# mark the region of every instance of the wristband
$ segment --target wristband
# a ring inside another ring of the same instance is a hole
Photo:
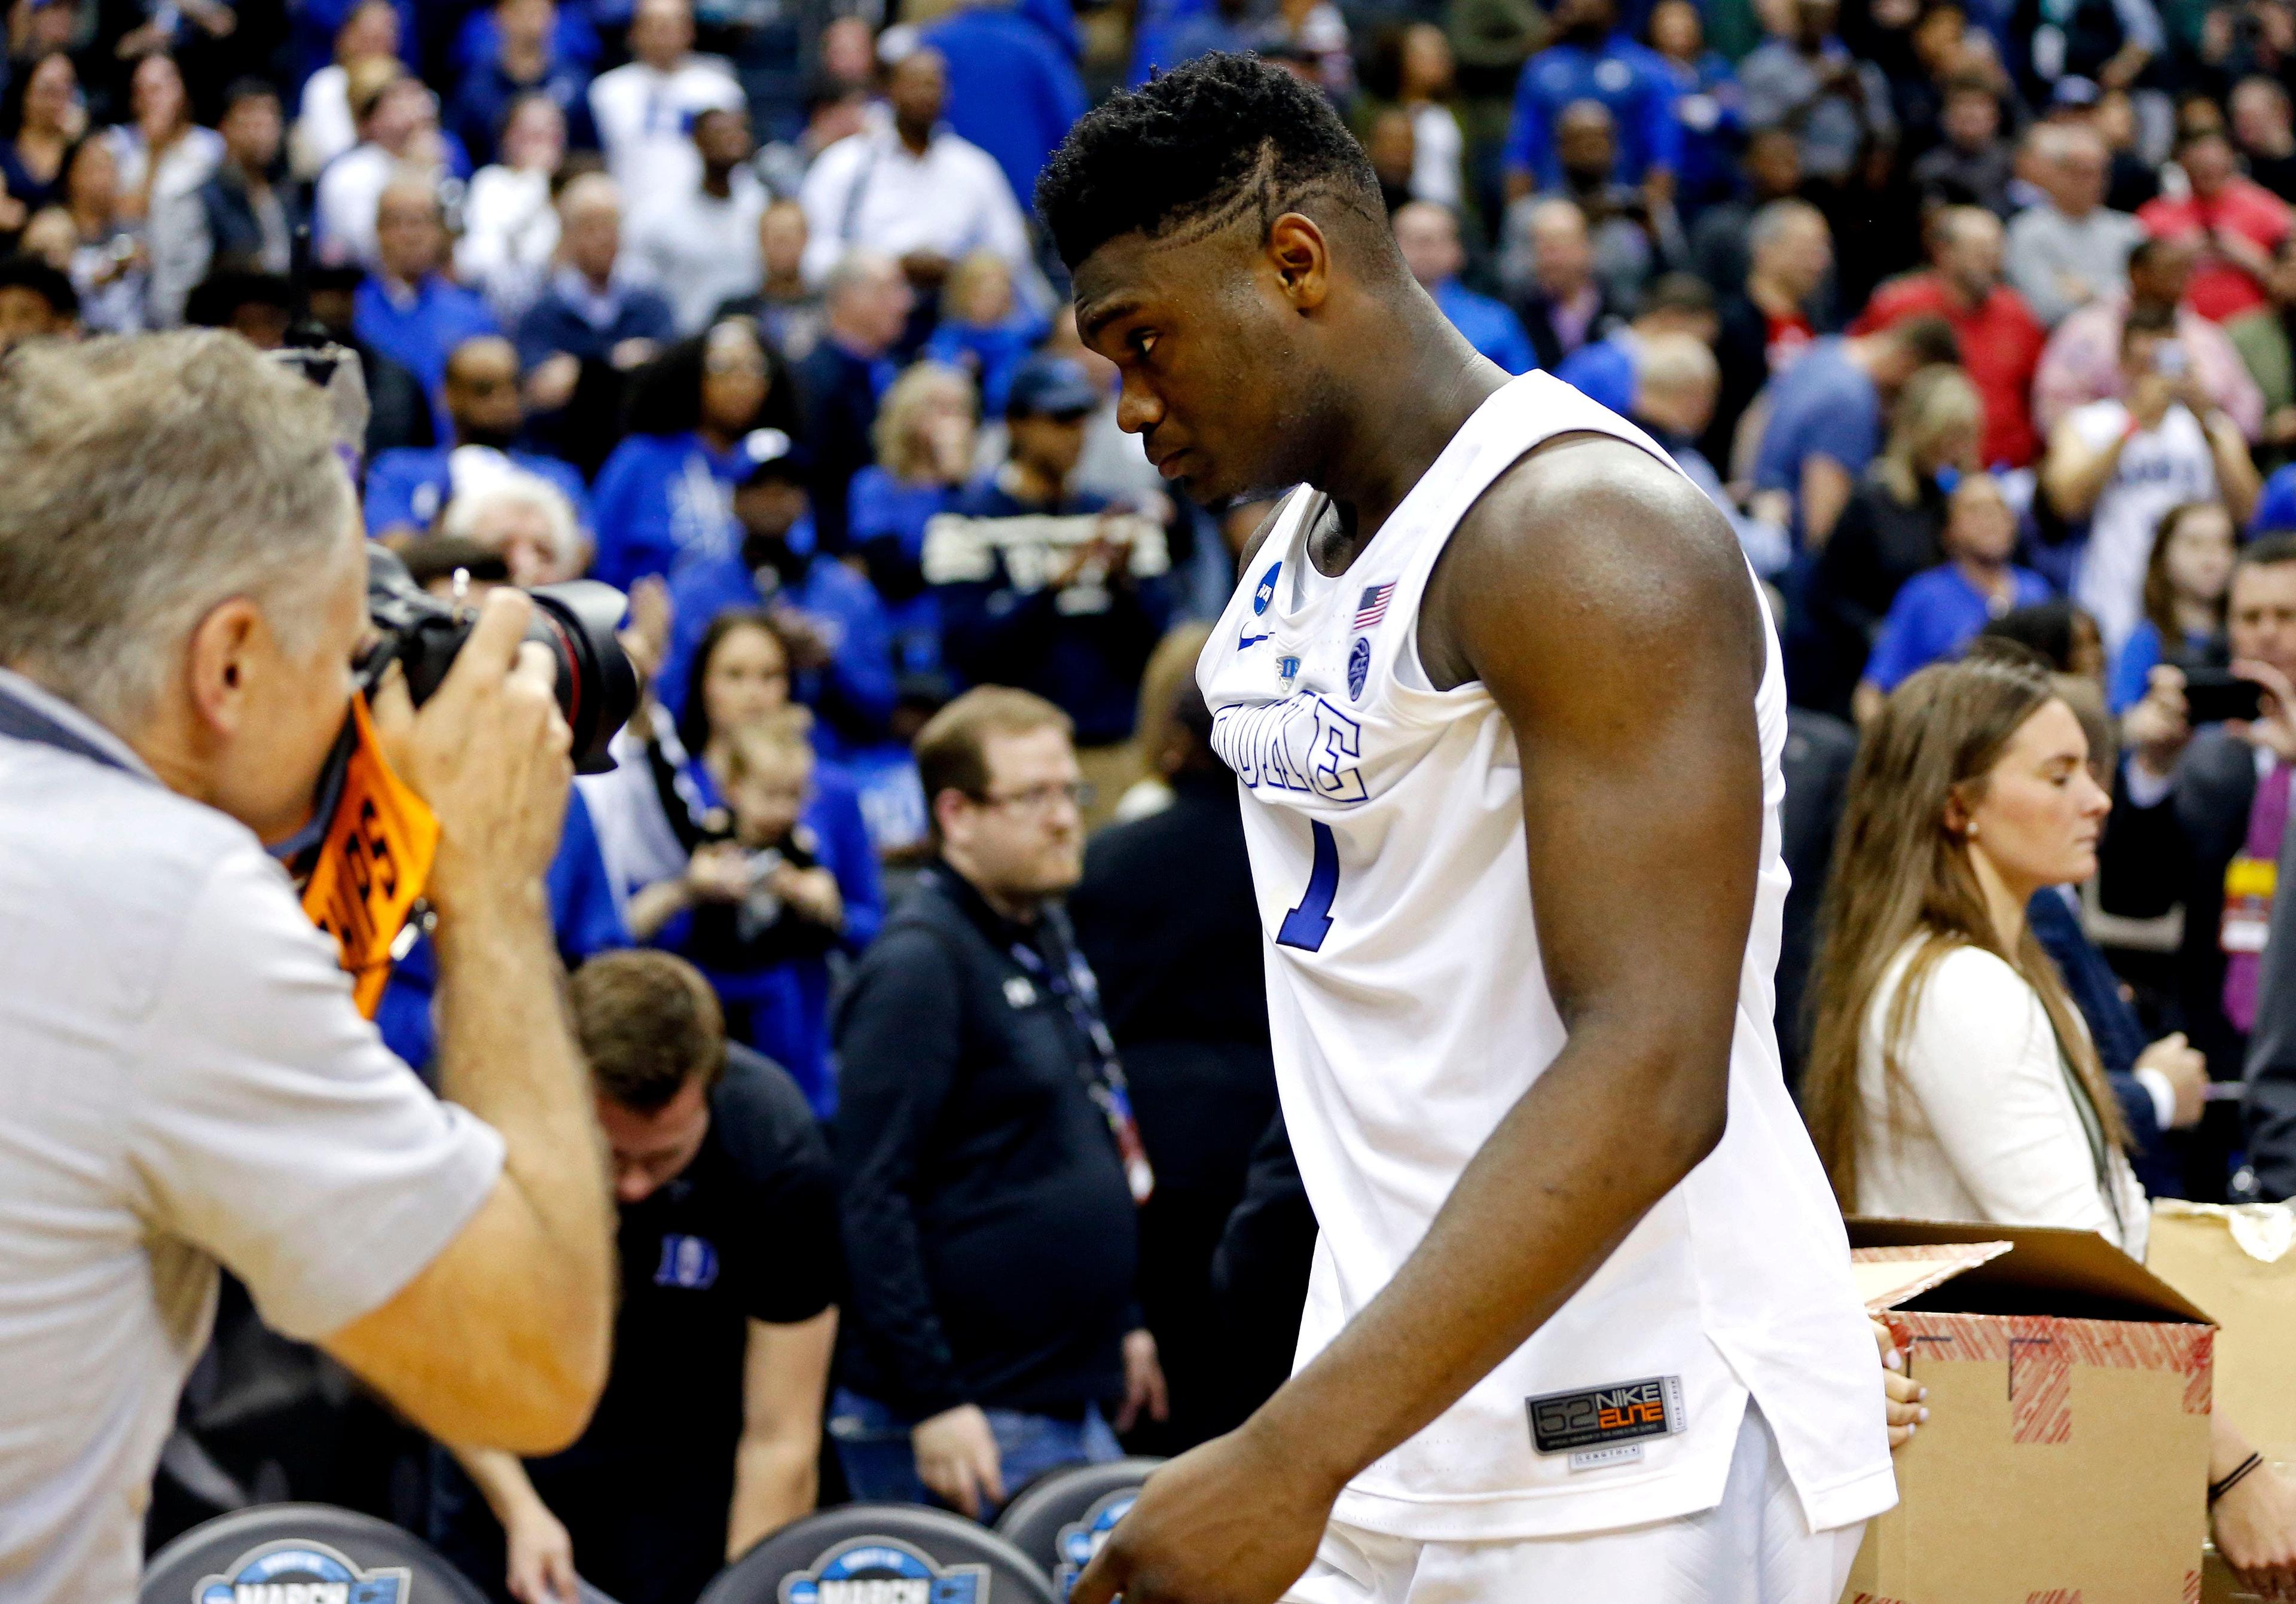
[[[2225,1477],[2210,1485],[2207,1500],[2209,1506],[2212,1507],[2243,1480],[2260,1467],[2263,1462],[2260,1453],[2252,1452],[2246,1459]]]

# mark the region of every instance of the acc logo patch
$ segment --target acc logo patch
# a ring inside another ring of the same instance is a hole
[[[1347,681],[1350,699],[1359,700],[1366,684],[1371,655],[1369,636],[1357,636],[1351,648],[1347,666]]]
[[[1110,1494],[1093,1503],[1079,1520],[1062,1527],[1056,1541],[1057,1565],[1054,1578],[1055,1592],[1065,1600],[1078,1576],[1106,1542],[1109,1534],[1137,1500],[1140,1489],[1129,1486]]]
[[[1264,615],[1271,604],[1275,595],[1275,583],[1283,563],[1278,559],[1262,576],[1256,589],[1253,601],[1254,616]]]
[[[261,1544],[234,1561],[226,1575],[204,1576],[193,1590],[193,1604],[407,1604],[412,1573],[406,1567],[388,1567],[365,1572],[332,1547],[306,1540],[286,1539]]]
[[[779,1604],[988,1604],[990,1577],[986,1565],[963,1564],[942,1567],[906,1543],[890,1538],[866,1536],[840,1543],[818,1558],[811,1570],[783,1578],[779,1589]]]

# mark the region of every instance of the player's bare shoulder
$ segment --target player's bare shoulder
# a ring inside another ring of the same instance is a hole
[[[1432,573],[1421,609],[1420,647],[1424,667],[1439,689],[1488,676],[1476,667],[1496,653],[1539,659],[1565,655],[1593,631],[1660,638],[1684,631],[1761,669],[1762,631],[1743,557],[1727,521],[1691,481],[1630,441],[1584,431],[1543,442],[1498,478],[1460,522]]]

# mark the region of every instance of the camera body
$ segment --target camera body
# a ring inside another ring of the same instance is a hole
[[[555,697],[572,733],[572,753],[578,773],[609,773],[615,765],[607,745],[636,709],[639,692],[636,674],[615,635],[627,608],[624,593],[597,580],[577,580],[529,590],[534,607],[525,638],[547,649],[556,664]],[[476,620],[472,610],[441,601],[416,585],[397,555],[380,544],[369,544],[368,612],[380,639],[362,666],[370,688],[394,660],[402,667],[412,700],[419,706],[439,687]]]

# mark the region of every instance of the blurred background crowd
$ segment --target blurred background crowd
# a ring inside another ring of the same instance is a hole
[[[1643,424],[1721,508],[1772,593],[1793,700],[1784,847],[1793,875],[1777,1023],[1799,1084],[1828,975],[1864,1002],[1874,978],[1820,961],[1820,912],[1859,743],[1907,681],[1987,638],[2054,671],[2106,813],[2078,886],[2034,881],[2029,919],[2097,1061],[2096,1184],[2109,1136],[2152,1193],[2234,1201],[2296,1193],[2296,1021],[2281,1021],[2271,902],[2296,754],[2296,3],[2287,0],[12,0],[0,114],[0,343],[197,324],[356,351],[373,405],[363,470],[367,526],[442,595],[594,574],[631,592],[630,645],[651,686],[611,773],[579,781],[550,888],[623,1204],[624,1305],[614,1383],[585,1443],[543,1465],[430,1448],[236,1306],[193,1381],[152,1514],[155,1538],[218,1508],[292,1494],[371,1508],[432,1534],[488,1586],[538,1600],[581,1570],[625,1601],[689,1600],[727,1552],[827,1497],[920,1498],[983,1511],[1046,1465],[1185,1445],[1235,1421],[1285,1369],[1311,1230],[1274,1115],[1259,945],[1232,781],[1213,757],[1193,663],[1266,505],[1187,505],[1116,426],[1113,366],[1082,347],[1029,198],[1046,157],[1095,98],[1209,51],[1255,51],[1322,89],[1359,133],[1411,272],[1477,349],[1513,373],[1544,369]],[[402,955],[380,1023],[409,1064],[430,1059],[432,962],[420,940]],[[1953,1207],[2054,1218],[1970,1179]]]

